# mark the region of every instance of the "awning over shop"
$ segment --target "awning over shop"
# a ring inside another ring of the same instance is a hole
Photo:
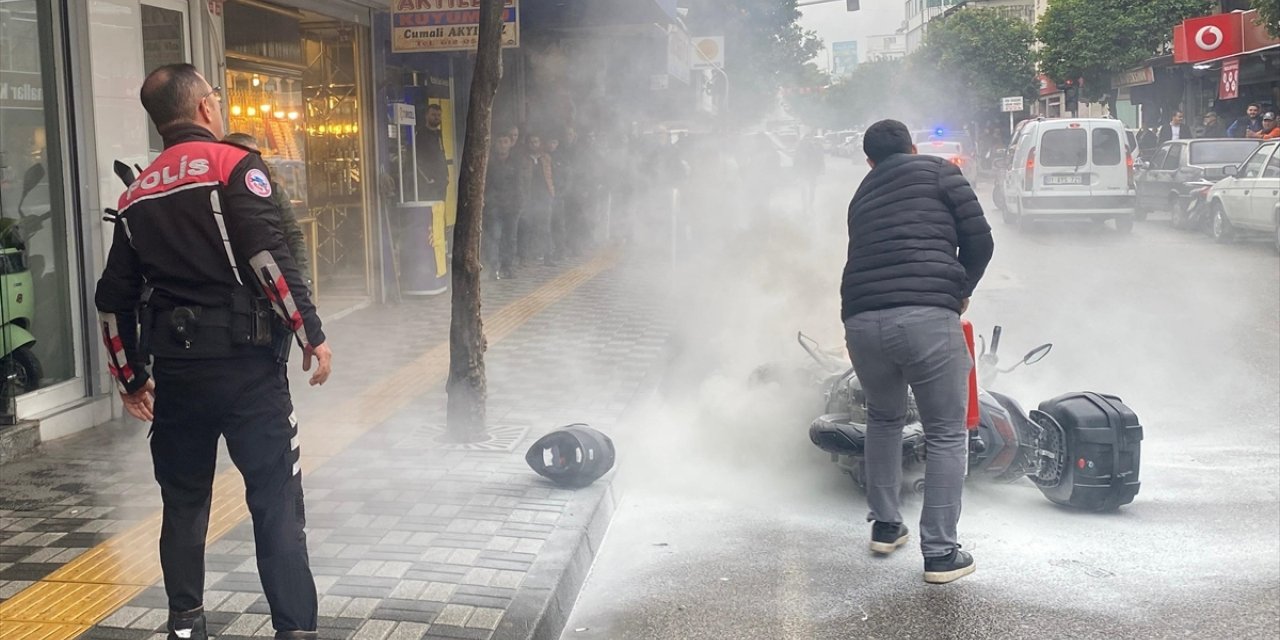
[[[1280,51],[1280,43],[1277,43],[1242,52],[1211,59],[1196,63],[1198,67],[1207,67],[1224,61],[1230,59],[1239,58],[1271,51]]]

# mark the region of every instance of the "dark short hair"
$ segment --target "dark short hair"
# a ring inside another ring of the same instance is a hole
[[[140,93],[141,102],[157,129],[162,129],[175,123],[194,120],[199,103],[203,96],[206,83],[193,65],[186,63],[176,63],[162,66],[152,71],[143,83]]]
[[[426,108],[427,111],[433,110],[437,110],[442,111],[441,105],[434,103],[429,103]]]
[[[259,145],[256,138],[251,134],[240,132],[234,132],[225,136],[223,141],[250,149],[258,149]]]
[[[863,149],[866,156],[874,162],[878,163],[896,154],[911,154],[912,143],[911,134],[904,123],[894,120],[888,119],[879,121],[868,127],[863,138]]]
[[[1256,102],[1252,102],[1247,105],[1246,110],[1251,107],[1255,107],[1259,108],[1260,111],[1261,109],[1261,104]]]

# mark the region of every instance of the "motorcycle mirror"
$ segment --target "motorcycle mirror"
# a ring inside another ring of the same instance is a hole
[[[1046,343],[1032,350],[1026,354],[1022,360],[1022,364],[1031,365],[1037,363],[1049,354],[1053,347],[1052,343]]]
[[[40,182],[44,180],[46,173],[45,167],[41,164],[35,164],[28,168],[23,177],[22,188],[22,196],[24,197],[36,187]]]

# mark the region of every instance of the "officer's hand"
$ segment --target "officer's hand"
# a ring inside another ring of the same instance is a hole
[[[317,360],[317,368],[310,380],[310,386],[316,386],[323,385],[327,380],[331,372],[331,362],[332,354],[327,342],[319,345],[310,350],[304,352],[304,356],[303,371],[310,371],[311,367],[312,356],[314,355]]]
[[[139,420],[151,422],[154,418],[154,394],[155,386],[153,380],[148,380],[142,388],[131,394],[121,393],[124,407],[128,413]]]

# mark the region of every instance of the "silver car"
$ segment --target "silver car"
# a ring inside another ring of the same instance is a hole
[[[1263,143],[1239,167],[1227,167],[1226,177],[1211,188],[1208,197],[1212,213],[1212,231],[1214,238],[1220,242],[1227,242],[1240,235],[1249,234],[1265,234],[1274,240],[1280,252],[1280,139]]]

